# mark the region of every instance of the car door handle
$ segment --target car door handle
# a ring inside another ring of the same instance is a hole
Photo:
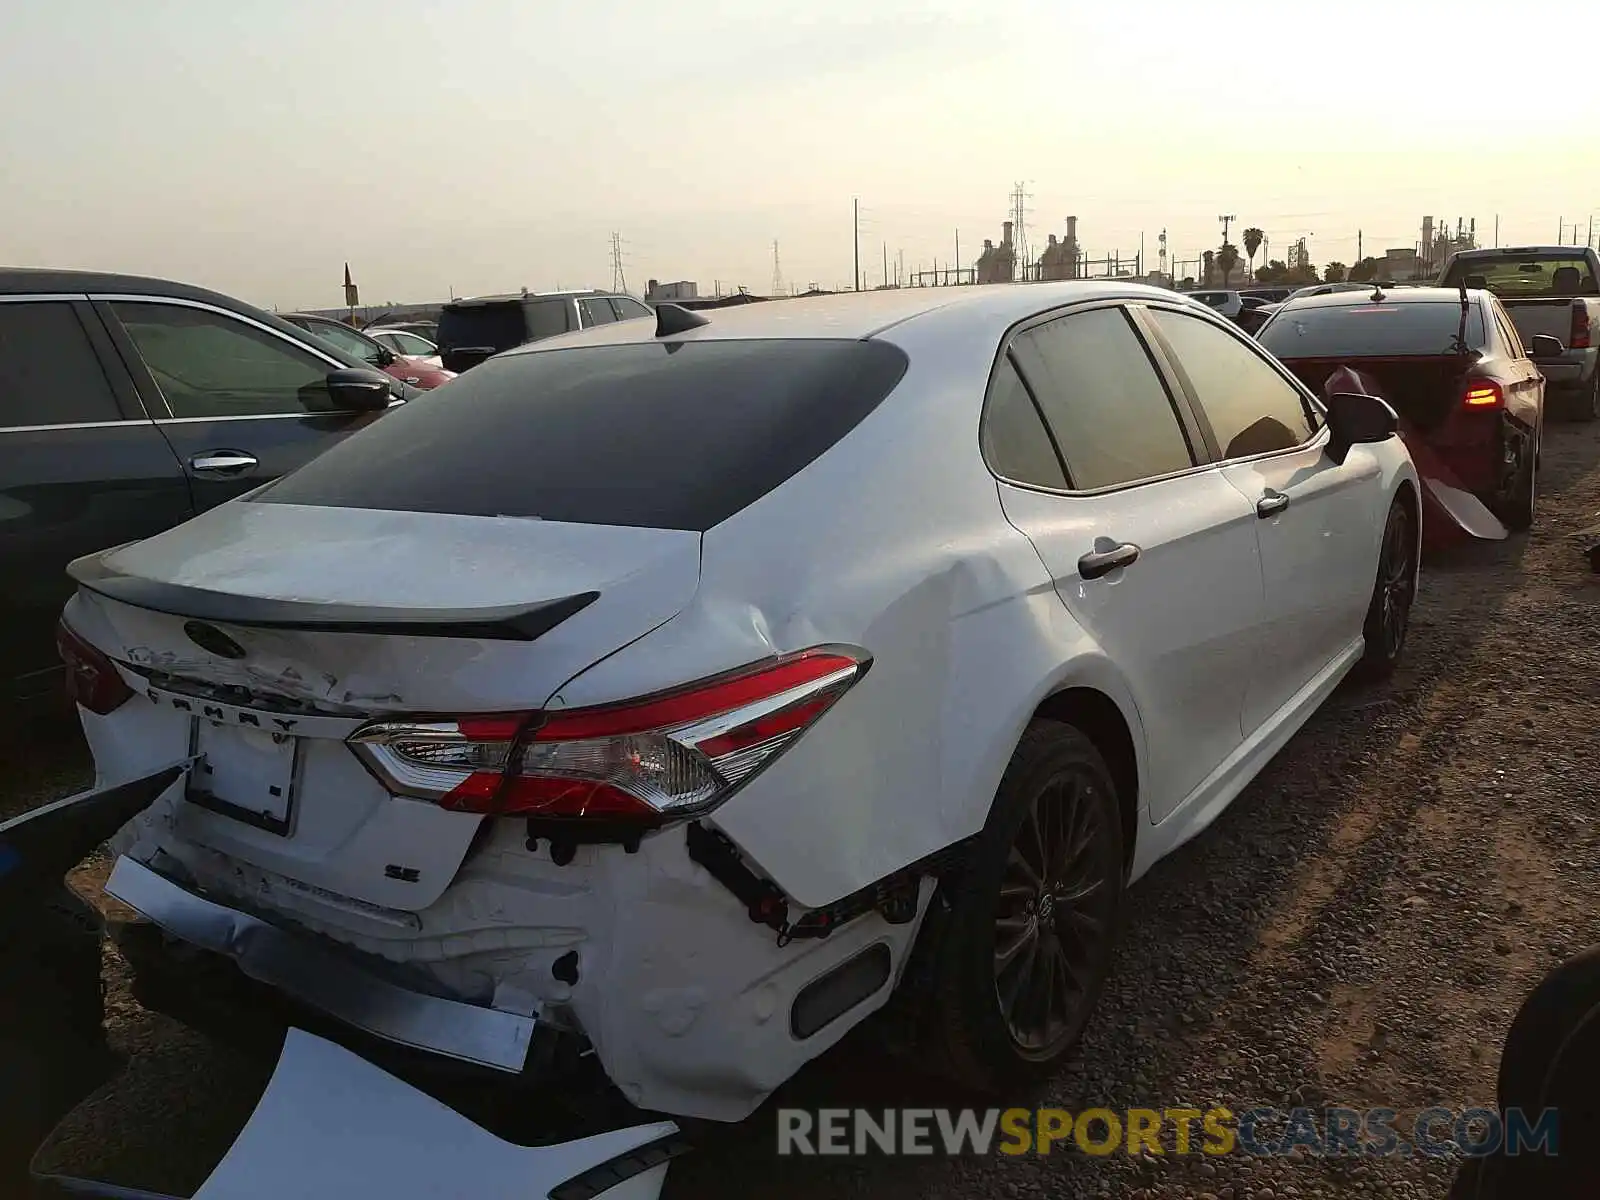
[[[1107,550],[1088,552],[1078,559],[1078,572],[1085,581],[1097,579],[1117,569],[1128,566],[1135,562],[1140,554],[1140,547],[1131,543],[1123,543]]]
[[[1291,499],[1288,495],[1270,490],[1259,499],[1256,505],[1256,511],[1258,518],[1267,518],[1283,512],[1289,505]]]
[[[194,455],[189,460],[189,465],[192,470],[199,473],[209,473],[229,476],[241,473],[259,465],[258,460],[255,456],[243,452],[230,450],[213,450]]]

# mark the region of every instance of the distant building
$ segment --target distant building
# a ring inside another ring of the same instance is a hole
[[[999,246],[995,246],[991,239],[985,239],[983,249],[976,261],[977,283],[1012,282],[1016,276],[1016,252],[1013,242],[1013,223],[1007,220],[1003,225],[1003,236]]]
[[[1049,235],[1047,248],[1038,261],[1036,278],[1043,280],[1067,280],[1079,278],[1081,269],[1081,255],[1076,232],[1077,217],[1070,215],[1067,219],[1067,233],[1064,241],[1059,241],[1054,234]]]
[[[697,283],[690,281],[682,281],[663,283],[651,278],[648,283],[644,299],[648,303],[680,303],[684,301],[699,300]]]

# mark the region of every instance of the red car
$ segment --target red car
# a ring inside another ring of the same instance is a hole
[[[1457,525],[1478,536],[1494,538],[1532,525],[1536,503],[1538,455],[1544,418],[1545,379],[1535,360],[1562,352],[1557,339],[1540,337],[1526,348],[1498,300],[1489,291],[1424,287],[1349,291],[1290,299],[1259,330],[1257,340],[1315,392],[1360,390],[1383,396],[1402,418],[1401,432],[1434,503]]]
[[[356,355],[392,376],[418,389],[429,390],[455,378],[456,373],[429,364],[417,358],[401,355],[367,335],[339,321],[320,316],[297,314],[280,314],[282,319],[351,354]]]

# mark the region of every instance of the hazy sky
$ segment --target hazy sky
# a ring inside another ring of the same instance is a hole
[[[1000,229],[1014,181],[1027,180],[1035,245],[1074,213],[1089,251],[1155,254],[1161,228],[1183,258],[1219,243],[1218,213],[1265,228],[1275,249],[1306,233],[1314,261],[1354,261],[1358,228],[1369,253],[1416,240],[1421,216],[1474,217],[1487,244],[1498,212],[1502,243],[1553,240],[1558,223],[1600,214],[1600,152],[1593,147],[1598,103],[1578,79],[1595,62],[1596,19],[1570,0],[1209,3],[1202,0],[918,0],[0,0],[0,262],[138,271],[198,282],[267,306],[336,306],[346,259],[368,303],[527,287],[611,285],[610,232],[623,236],[627,284],[639,292],[648,276],[769,289],[775,238],[788,283],[842,285],[852,277],[851,196],[861,197],[863,271],[881,281],[883,243],[911,269],[950,261],[959,227],[963,262]]]

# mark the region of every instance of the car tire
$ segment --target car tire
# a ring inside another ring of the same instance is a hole
[[[1044,1077],[1073,1049],[1099,998],[1109,967],[1127,879],[1121,815],[1115,782],[1095,744],[1077,727],[1053,721],[1034,721],[1011,756],[988,819],[953,890],[933,972],[932,1060],[957,1082],[995,1095]]]
[[[1381,680],[1393,674],[1403,653],[1417,581],[1417,536],[1414,510],[1398,497],[1391,504],[1385,525],[1373,593],[1363,628],[1365,651],[1358,667],[1360,674],[1370,680]]]
[[[1539,443],[1540,435],[1536,431],[1533,445],[1526,450],[1511,495],[1500,507],[1499,516],[1509,531],[1520,532],[1530,529],[1535,520],[1537,500]]]

